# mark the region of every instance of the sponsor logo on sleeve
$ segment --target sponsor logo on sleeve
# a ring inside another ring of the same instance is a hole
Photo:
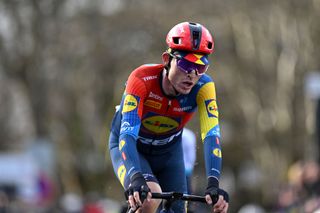
[[[126,96],[124,100],[124,105],[122,110],[122,114],[123,113],[129,112],[137,108],[138,104],[138,102],[136,98],[134,97],[136,96],[130,95],[129,94],[127,95]]]
[[[119,144],[119,150],[121,151],[126,142],[123,140],[121,140]]]
[[[145,81],[147,81],[155,79],[159,76],[155,75],[153,76],[148,76],[141,78]]]
[[[218,109],[217,104],[215,99],[209,99],[211,100],[206,100],[205,102],[206,108],[208,115],[208,117],[214,117],[218,118]]]
[[[221,137],[220,131],[220,127],[221,126],[218,125],[214,126],[215,127],[211,130],[211,134],[218,137]]]
[[[117,173],[118,177],[123,187],[124,183],[124,182],[126,174],[126,169],[124,165],[122,165],[118,168]]]
[[[221,150],[219,148],[215,148],[213,151],[213,154],[217,157],[221,158],[222,156]]]
[[[126,121],[122,123],[121,126],[120,132],[132,132],[134,129],[135,128],[131,126],[129,122]]]

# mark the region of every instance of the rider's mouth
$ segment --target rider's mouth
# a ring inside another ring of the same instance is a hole
[[[189,87],[193,86],[193,83],[189,81],[186,81],[182,83],[184,87]]]

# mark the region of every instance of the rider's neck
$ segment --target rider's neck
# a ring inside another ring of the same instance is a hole
[[[163,93],[164,91],[165,95],[170,96],[177,96],[181,94],[176,90],[174,86],[171,82],[169,78],[168,79],[167,71],[164,69],[162,73],[162,83]]]

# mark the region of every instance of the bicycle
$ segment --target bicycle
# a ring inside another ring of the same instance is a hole
[[[152,193],[152,199],[159,199],[166,200],[166,202],[164,202],[163,209],[159,212],[162,213],[173,213],[173,211],[171,208],[172,203],[178,200],[187,201],[197,202],[206,203],[205,197],[203,196],[194,195],[181,193],[177,192],[164,192],[162,193]],[[132,210],[130,207],[127,213],[133,213],[137,211],[137,208],[136,210]]]

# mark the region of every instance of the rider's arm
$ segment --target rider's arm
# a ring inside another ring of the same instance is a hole
[[[201,137],[204,144],[204,152],[206,169],[206,173],[211,185],[219,186],[219,181],[221,168],[222,158],[220,143],[220,131],[218,117],[218,110],[216,100],[216,95],[214,82],[210,81],[203,85],[200,89],[197,95],[197,103],[200,117]]]
[[[119,148],[128,176],[132,177],[136,173],[141,171],[136,145],[136,142],[138,135],[141,123],[142,110],[143,106],[143,101],[146,92],[145,85],[142,80],[136,77],[134,71],[129,77],[126,88],[125,93],[123,96],[120,109],[122,114],[122,118],[121,123],[119,141]]]

